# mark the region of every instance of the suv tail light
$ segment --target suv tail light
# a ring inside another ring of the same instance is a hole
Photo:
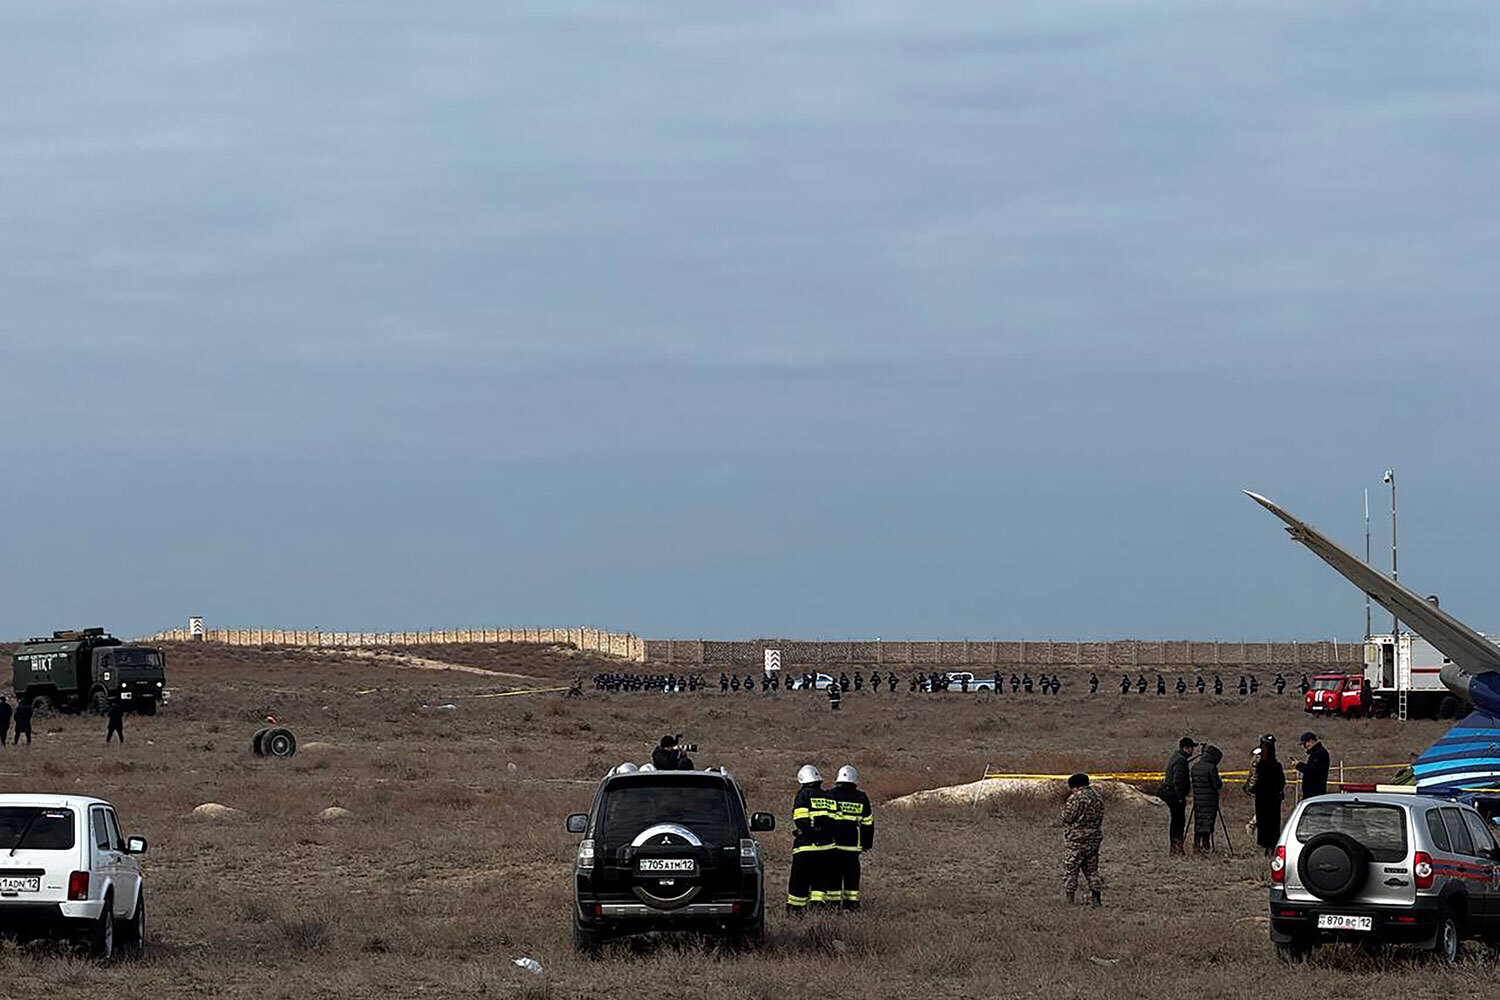
[[[758,851],[755,840],[748,838],[744,838],[740,840],[740,866],[743,868],[754,868]]]
[[[89,899],[90,875],[85,871],[72,871],[69,876],[67,897],[69,901],[81,901]]]
[[[1284,845],[1277,847],[1270,863],[1270,879],[1273,884],[1283,884],[1285,879],[1286,857],[1286,849]]]
[[[580,842],[577,857],[577,868],[582,869],[593,869],[595,861],[595,842],[591,839],[586,839]]]
[[[1417,851],[1414,858],[1414,867],[1415,885],[1417,889],[1430,889],[1434,882],[1434,873],[1431,857],[1425,852]]]

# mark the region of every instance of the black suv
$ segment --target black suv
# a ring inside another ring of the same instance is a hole
[[[647,931],[684,930],[721,935],[757,947],[764,935],[764,864],[761,851],[751,833],[774,830],[775,817],[764,812],[748,815],[743,791],[731,775],[721,767],[687,771],[650,770],[622,764],[602,780],[589,813],[568,816],[567,831],[583,835],[575,865],[574,944],[579,953],[592,954],[610,937]]]

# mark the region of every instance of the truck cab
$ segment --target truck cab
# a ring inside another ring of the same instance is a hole
[[[1304,697],[1304,711],[1311,714],[1323,714],[1347,717],[1359,717],[1363,711],[1360,698],[1363,674],[1325,673],[1314,676]]]

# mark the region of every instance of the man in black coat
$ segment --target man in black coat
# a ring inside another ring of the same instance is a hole
[[[1166,761],[1164,778],[1159,794],[1169,809],[1169,854],[1185,854],[1186,807],[1191,791],[1190,764],[1193,752],[1198,743],[1185,735],[1179,742],[1179,747]]]
[[[31,725],[33,713],[33,707],[29,699],[22,698],[18,703],[14,713],[15,736],[14,743],[19,746],[21,736],[25,733],[27,745],[32,743],[32,734]]]
[[[12,708],[4,696],[0,694],[0,747],[6,743],[8,736],[12,714]]]
[[[122,701],[116,700],[110,703],[107,725],[106,743],[110,742],[112,737],[118,736],[120,743],[124,744],[123,723],[124,707]]]
[[[1299,740],[1307,754],[1307,761],[1295,763],[1296,770],[1301,773],[1301,794],[1304,799],[1325,794],[1327,790],[1327,782],[1330,766],[1330,755],[1313,732],[1304,732]]]

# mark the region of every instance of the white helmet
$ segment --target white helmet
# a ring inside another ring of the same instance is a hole
[[[809,764],[801,766],[797,774],[797,780],[799,784],[806,784],[814,782],[821,782],[823,779],[818,769],[814,765]]]
[[[651,772],[656,770],[655,766],[650,763],[646,763],[639,766],[638,771],[641,772]]]
[[[634,763],[626,762],[619,765],[614,769],[614,773],[619,774],[627,774],[636,772],[640,769]]]
[[[858,780],[858,774],[856,768],[851,764],[846,764],[839,769],[835,782],[840,783],[857,784]]]

